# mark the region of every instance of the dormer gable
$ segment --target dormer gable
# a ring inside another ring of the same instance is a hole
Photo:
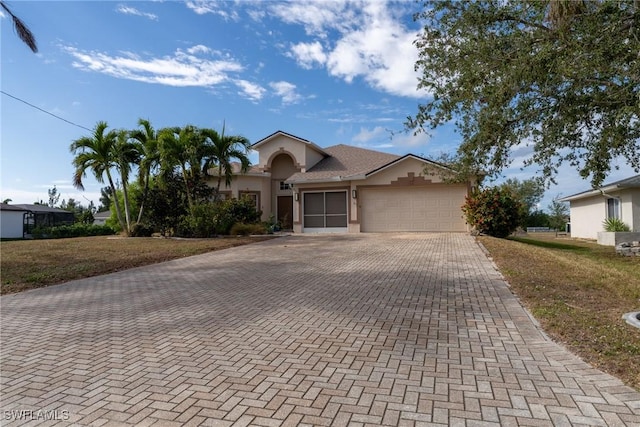
[[[259,155],[258,167],[261,171],[270,172],[274,158],[281,154],[286,154],[290,156],[297,170],[304,172],[312,167],[324,158],[330,156],[322,148],[310,141],[282,131],[277,131],[272,134],[264,138],[252,145],[252,149],[258,151]]]

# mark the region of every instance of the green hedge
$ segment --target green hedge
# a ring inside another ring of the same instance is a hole
[[[54,239],[63,238],[82,237],[95,236],[112,235],[116,233],[112,228],[106,225],[98,225],[78,223],[71,225],[67,225],[52,227],[37,227],[32,232],[33,239]]]

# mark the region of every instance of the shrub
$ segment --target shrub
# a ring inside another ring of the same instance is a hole
[[[152,227],[148,225],[140,223],[135,223],[132,228],[130,235],[132,237],[151,237],[154,231]]]
[[[512,193],[507,189],[495,187],[483,190],[467,197],[462,208],[468,223],[478,231],[485,234],[496,237],[504,238],[516,230],[520,222],[521,216],[521,203],[513,197]]]
[[[32,232],[33,239],[56,239],[61,238],[84,237],[93,236],[112,235],[116,233],[112,228],[106,225],[98,225],[78,223],[71,225],[67,225],[52,227],[37,227]]]
[[[264,224],[256,223],[252,224],[240,223],[235,223],[230,230],[230,234],[234,236],[262,235],[266,234],[267,230]]]
[[[603,226],[605,231],[610,232],[626,232],[630,231],[630,227],[619,218],[608,218],[603,221]]]
[[[235,223],[255,224],[260,221],[261,212],[256,209],[254,201],[247,197],[237,199],[229,199],[218,202],[215,208],[215,229],[218,234],[229,234],[232,227]]]
[[[202,238],[211,237],[216,234],[216,216],[217,204],[212,202],[206,202],[195,205],[192,212],[189,214],[184,216],[178,228],[178,235],[185,237],[195,237]]]

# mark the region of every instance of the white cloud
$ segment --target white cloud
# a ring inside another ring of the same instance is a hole
[[[229,11],[227,2],[223,2],[207,0],[190,0],[185,2],[186,6],[197,14],[201,15],[208,14],[214,14],[222,17],[226,20],[240,21],[240,17],[236,11]]]
[[[378,126],[370,130],[366,128],[361,128],[359,133],[351,139],[355,142],[362,143],[367,143],[374,139],[378,139],[382,137],[389,137],[389,131],[382,127]]]
[[[275,91],[276,95],[282,98],[283,104],[294,104],[300,101],[303,97],[298,93],[296,91],[296,85],[288,82],[282,81],[270,83],[270,87]]]
[[[158,16],[152,13],[143,12],[133,7],[128,6],[120,4],[116,7],[116,11],[119,13],[131,15],[144,17],[151,20],[158,20]]]
[[[416,40],[417,30],[409,30],[400,20],[396,3],[392,6],[383,1],[369,2],[317,2],[309,4],[295,3],[278,4],[271,8],[272,13],[286,23],[303,25],[307,34],[316,40],[294,43],[290,46],[289,55],[294,58],[302,68],[308,69],[315,65],[325,66],[329,74],[350,83],[357,78],[361,78],[375,89],[399,96],[418,98],[427,96],[426,92],[417,90],[419,73],[414,70],[414,65],[418,58],[418,52],[412,41]],[[330,32],[337,33],[336,41],[332,43],[328,36]]]
[[[244,68],[239,62],[229,58],[221,59],[210,58],[203,55],[198,56],[199,52],[215,54],[203,46],[198,45],[184,51],[178,48],[173,54],[158,58],[151,57],[144,58],[132,53],[125,52],[118,56],[113,56],[109,54],[95,51],[82,51],[74,47],[67,46],[62,48],[76,59],[72,66],[85,71],[93,71],[119,78],[143,82],[182,87],[191,86],[212,87],[229,81],[234,73],[242,72]]]
[[[299,65],[306,69],[311,69],[316,64],[323,66],[327,60],[327,55],[325,54],[321,43],[317,41],[310,43],[299,43],[292,46],[290,56],[294,57],[298,62]]]
[[[261,100],[265,94],[266,90],[260,86],[251,82],[245,80],[239,79],[240,80],[235,80],[235,84],[241,89],[240,95],[245,97],[255,102]]]
[[[194,55],[200,53],[205,54],[212,53],[211,49],[206,46],[202,45],[196,45],[186,50],[188,54]]]
[[[405,154],[407,149],[415,150],[415,148],[422,146],[426,147],[429,141],[430,137],[424,134],[416,135],[404,132],[396,132],[388,128],[381,126],[377,126],[373,128],[361,127],[359,132],[351,139],[356,145],[374,149],[385,148],[399,148]]]
[[[397,132],[393,134],[392,141],[393,145],[397,147],[408,147],[415,148],[421,146],[425,148],[429,143],[431,139],[430,135],[423,133],[421,133],[414,135],[413,132]]]
[[[308,35],[317,37],[326,38],[328,31],[334,29],[346,31],[351,23],[355,18],[355,13],[354,9],[349,7],[349,3],[340,1],[318,1],[314,2],[287,2],[271,4],[270,13],[288,24],[302,25]]]

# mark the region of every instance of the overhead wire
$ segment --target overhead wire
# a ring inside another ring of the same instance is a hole
[[[10,94],[0,89],[0,93],[1,93],[25,104],[40,111],[50,115],[69,124],[91,132],[93,132],[93,130],[86,127],[78,124],[45,110],[22,99],[16,96]]]

